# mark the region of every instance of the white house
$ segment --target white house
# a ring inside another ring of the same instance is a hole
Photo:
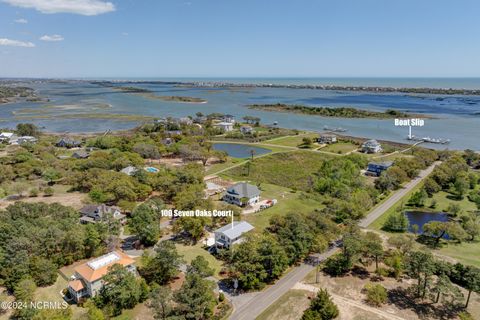
[[[16,137],[14,136],[10,138],[10,144],[13,145],[19,145],[27,143],[35,143],[39,140],[38,139],[32,136],[24,136]]]
[[[103,222],[109,214],[114,219],[118,221],[123,224],[126,222],[126,216],[122,213],[120,208],[115,206],[108,206],[104,204],[98,205],[95,204],[91,205],[87,205],[81,208],[80,211],[81,216],[79,221],[84,224],[90,223],[94,223]]]
[[[223,201],[240,206],[244,206],[251,205],[258,202],[260,198],[260,191],[257,186],[252,185],[245,182],[241,182],[234,185],[228,188],[223,197]]]
[[[10,141],[10,138],[11,140],[13,136],[14,138],[14,133],[8,132],[1,132],[0,135],[0,141]]]
[[[113,265],[118,264],[124,267],[129,271],[136,274],[135,261],[123,252],[117,250],[91,260],[75,268],[74,274],[68,284],[68,290],[74,301],[78,303],[81,298],[94,297],[104,285],[103,278],[108,272],[108,269]]]
[[[234,123],[226,122],[220,122],[214,125],[215,126],[221,128],[223,131],[227,132],[232,131],[234,127]]]
[[[215,248],[224,248],[228,249],[234,244],[239,242],[244,234],[254,229],[254,227],[245,221],[235,221],[228,224],[214,231],[215,237]]]
[[[382,151],[382,149],[381,145],[378,141],[374,140],[369,140],[365,142],[364,142],[361,149],[362,149],[362,152],[367,153],[377,153]]]

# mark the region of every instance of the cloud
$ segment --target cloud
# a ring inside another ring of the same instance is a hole
[[[26,24],[28,23],[28,20],[22,18],[14,20],[15,23]]]
[[[64,40],[63,36],[56,34],[52,35],[45,35],[39,38],[40,40],[44,41],[55,42],[62,41]]]
[[[27,48],[35,47],[35,44],[34,44],[30,42],[26,42],[4,38],[0,38],[0,46],[5,46],[24,47],[29,47]]]
[[[0,0],[13,6],[25,8],[32,8],[43,13],[49,14],[60,13],[69,13],[92,16],[115,11],[115,5],[111,2],[106,2],[102,0]]]
[[[124,36],[128,36],[130,34],[127,32],[122,32],[123,37]]]

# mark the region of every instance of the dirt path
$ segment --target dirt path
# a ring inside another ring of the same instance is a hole
[[[405,320],[405,318],[399,317],[390,313],[383,311],[373,307],[371,307],[360,302],[347,298],[329,292],[333,299],[336,304],[339,305],[347,304],[351,306],[359,308],[365,311],[370,312],[389,320]],[[317,287],[299,282],[295,284],[295,285],[292,289],[304,290],[316,293],[320,290]]]

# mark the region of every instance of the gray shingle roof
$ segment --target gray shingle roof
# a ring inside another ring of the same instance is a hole
[[[215,232],[222,233],[226,236],[231,239],[239,238],[242,234],[254,229],[252,225],[245,221],[234,221],[233,223],[233,227],[232,229],[232,224],[230,223],[216,230]]]
[[[227,193],[233,195],[235,195],[241,198],[245,197],[250,199],[252,198],[260,195],[260,191],[257,186],[256,186],[243,182],[234,185],[227,189]]]

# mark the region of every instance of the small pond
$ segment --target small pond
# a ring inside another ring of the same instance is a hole
[[[412,226],[416,224],[419,228],[417,233],[422,234],[423,232],[423,225],[427,223],[432,221],[436,221],[445,222],[449,220],[448,214],[441,212],[431,212],[411,211],[406,211],[406,215],[409,221],[409,232],[413,232]]]
[[[213,143],[213,150],[224,151],[230,156],[236,158],[246,158],[251,156],[251,150],[254,150],[254,155],[256,156],[269,153],[272,151],[265,148],[248,145],[239,144],[221,143]]]

